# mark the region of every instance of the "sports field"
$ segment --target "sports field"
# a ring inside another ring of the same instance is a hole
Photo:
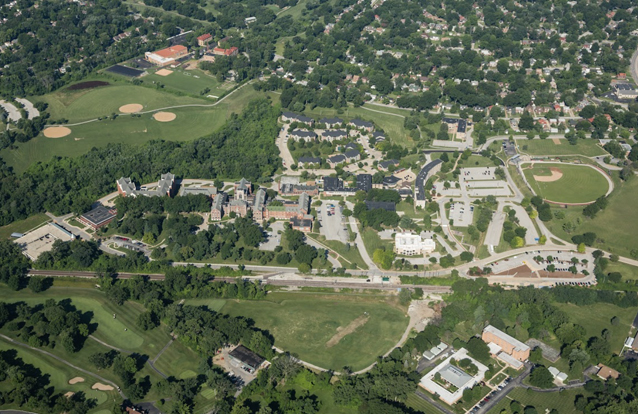
[[[605,195],[609,188],[609,184],[603,174],[595,169],[590,167],[559,163],[553,164],[547,163],[537,164],[532,165],[525,165],[523,169],[527,180],[537,194],[547,200],[556,202],[571,203],[584,203],[594,201],[599,197]]]
[[[47,161],[53,156],[78,156],[84,154],[94,147],[105,146],[110,143],[124,143],[138,145],[157,139],[173,141],[190,141],[207,135],[222,127],[226,119],[233,113],[240,113],[250,100],[265,96],[248,85],[233,93],[217,105],[206,107],[190,107],[170,109],[176,116],[175,120],[168,122],[159,122],[153,118],[153,113],[141,114],[137,116],[119,116],[113,120],[109,118],[104,120],[69,126],[71,134],[62,138],[52,139],[41,135],[23,144],[17,144],[17,149],[5,149],[0,152],[0,157],[20,174],[34,163]],[[69,98],[58,92],[41,97],[53,103],[50,107],[58,115],[52,115],[53,119],[63,118],[81,120],[92,119],[98,116],[107,116],[113,111],[118,112],[120,106],[129,103],[137,103],[144,106],[144,111],[173,105],[192,104],[212,105],[211,101],[177,96],[170,93],[142,87],[118,84],[74,93],[75,98],[71,101],[61,100]],[[99,110],[101,100],[110,100],[109,110]],[[118,90],[125,94],[121,99],[117,96]]]
[[[265,301],[248,301],[228,300],[221,311],[234,316],[243,316],[253,319],[258,327],[268,330],[275,338],[275,346],[297,354],[303,360],[324,368],[338,370],[347,365],[354,370],[359,370],[373,363],[377,357],[389,351],[400,339],[408,324],[408,317],[386,296],[350,295],[329,295],[298,293],[271,293]],[[339,338],[334,336],[345,329],[348,333]],[[218,300],[214,300],[210,306],[219,306]]]
[[[517,143],[522,152],[532,155],[581,155],[589,157],[594,156],[607,155],[607,152],[598,145],[598,141],[593,139],[582,139],[578,140],[576,145],[572,145],[565,139],[556,140],[561,144],[557,145],[552,139],[534,139],[532,140],[517,140]]]
[[[198,95],[207,88],[211,90],[201,96],[205,99],[207,95],[219,96],[232,89],[235,83],[229,82],[221,84],[216,78],[198,69],[188,70],[182,68],[168,69],[173,72],[165,77],[154,73],[146,76],[142,78],[145,83],[149,83],[158,82],[163,85],[167,89],[184,92],[189,94]]]

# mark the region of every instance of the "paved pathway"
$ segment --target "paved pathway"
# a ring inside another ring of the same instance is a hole
[[[35,351],[48,356],[76,370],[85,374],[93,377],[97,379],[104,384],[108,384],[114,387],[123,399],[127,399],[126,395],[122,392],[119,386],[113,382],[106,379],[92,372],[79,367],[47,351],[38,348],[32,347],[19,341],[13,339],[0,333],[0,338],[12,344]]]

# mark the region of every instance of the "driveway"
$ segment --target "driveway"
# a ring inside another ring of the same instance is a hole
[[[36,117],[41,116],[39,112],[33,105],[29,100],[22,98],[15,98],[16,101],[23,105],[25,110],[27,111],[28,117],[29,120],[33,119]]]
[[[1,107],[6,111],[8,115],[8,119],[13,122],[16,122],[20,120],[22,116],[20,112],[17,107],[13,104],[5,101],[4,100],[0,100],[0,107]]]
[[[522,382],[530,373],[532,368],[531,364],[526,364],[523,373],[509,382],[502,390],[496,392],[487,403],[477,411],[477,414],[486,414],[497,404],[511,392],[515,387],[521,386]]]
[[[321,210],[321,224],[320,233],[325,236],[327,240],[336,240],[346,244],[349,240],[349,233],[343,222],[342,208],[341,208],[336,200],[327,200],[322,201]],[[335,214],[331,214],[333,210]]]
[[[506,216],[503,210],[503,204],[501,201],[498,205],[498,209],[494,213],[491,221],[488,228],[486,235],[484,244],[490,247],[490,253],[493,253],[493,247],[499,245],[503,228],[503,224],[505,220]]]
[[[259,250],[268,251],[274,251],[276,247],[280,245],[281,241],[281,234],[277,232],[281,231],[283,234],[284,228],[284,221],[276,221],[269,226],[273,229],[266,233],[266,241],[259,245]]]

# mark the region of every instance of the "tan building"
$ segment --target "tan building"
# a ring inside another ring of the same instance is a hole
[[[187,47],[180,45],[176,45],[158,51],[152,52],[146,52],[145,59],[149,62],[158,66],[164,66],[175,63],[176,60],[185,56],[188,55],[188,51]]]
[[[522,342],[505,333],[490,325],[488,325],[484,330],[482,336],[482,340],[488,344],[492,343],[498,346],[505,353],[519,361],[524,361],[528,359],[530,354],[530,347]]]

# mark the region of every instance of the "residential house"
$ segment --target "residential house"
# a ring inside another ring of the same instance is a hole
[[[347,138],[347,132],[344,130],[326,130],[322,132],[321,131],[321,136],[322,140],[328,141],[331,142],[335,140],[341,140]]]
[[[389,171],[390,166],[392,166],[396,167],[399,165],[399,161],[394,159],[392,159],[388,160],[382,161],[378,163],[378,169],[381,171]]]
[[[620,375],[621,374],[617,371],[601,363],[597,365],[598,370],[597,375],[598,377],[604,380],[608,380],[609,378],[618,379]]]
[[[357,161],[361,159],[361,155],[358,149],[348,149],[344,154],[347,161],[348,162],[353,162]]]
[[[317,157],[301,156],[303,157],[299,157],[298,162],[298,163],[303,165],[304,166],[308,166],[313,164],[320,165],[321,163],[321,158]]]
[[[336,117],[334,118],[324,118],[319,121],[319,123],[325,124],[327,128],[334,128],[339,126],[343,124],[343,119],[341,119]]]
[[[287,122],[295,122],[304,123],[309,125],[313,125],[315,120],[309,117],[291,112],[283,112],[281,117],[282,121]]]
[[[352,127],[356,129],[364,130],[368,132],[372,132],[374,129],[374,124],[371,122],[365,121],[358,119],[352,119],[348,124]]]
[[[309,142],[313,141],[317,138],[317,134],[313,131],[309,131],[297,129],[294,129],[290,134],[291,139],[297,140],[298,141],[302,141]]]
[[[344,155],[338,154],[333,156],[332,156],[327,159],[329,165],[333,168],[345,162],[346,162],[346,158]]]

